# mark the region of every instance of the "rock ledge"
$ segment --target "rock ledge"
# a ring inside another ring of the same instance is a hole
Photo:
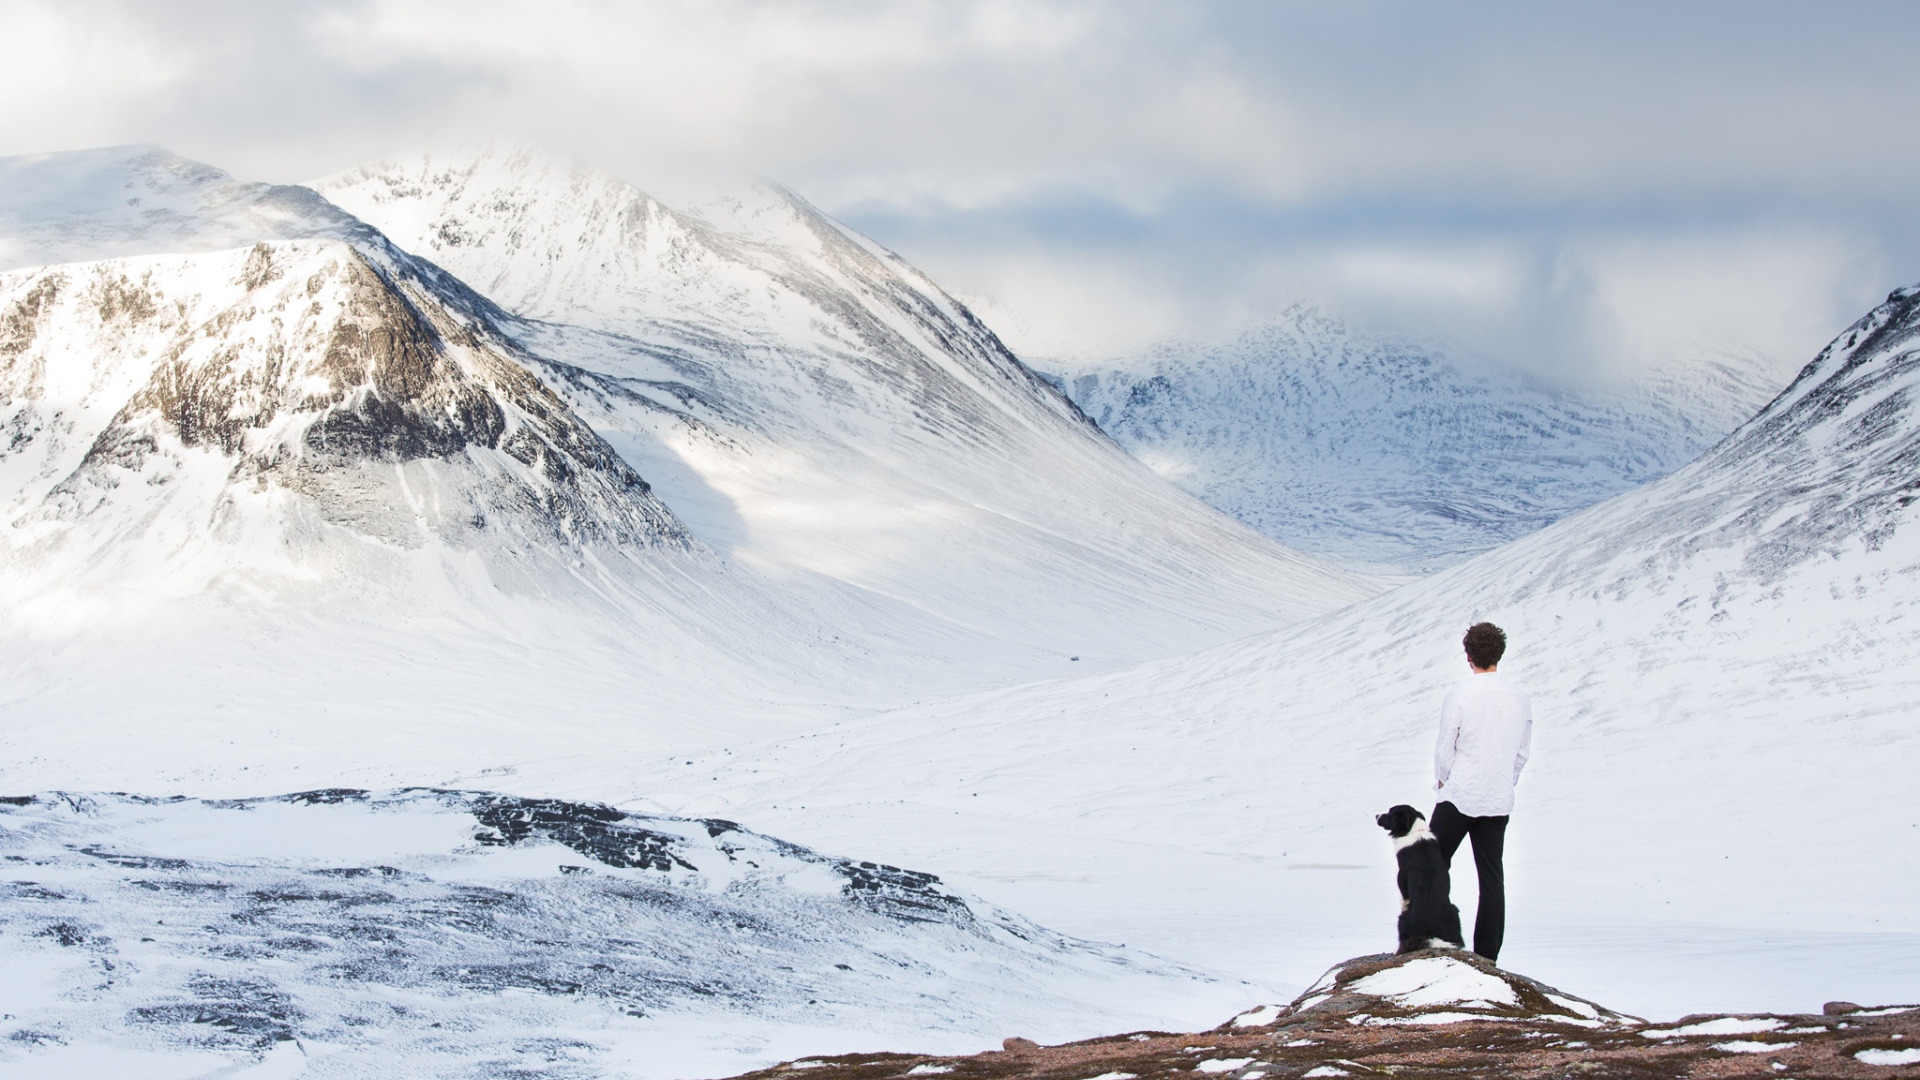
[[[1821,1015],[1699,1014],[1655,1025],[1505,970],[1469,952],[1431,950],[1410,954],[1361,956],[1336,965],[1293,1003],[1251,1008],[1209,1032],[1196,1033],[1136,1032],[1050,1047],[1011,1037],[1003,1050],[956,1058],[900,1054],[861,1054],[799,1060],[746,1075],[754,1080],[782,1080],[803,1071],[808,1080],[862,1080],[939,1075],[956,1080],[1156,1080],[1178,1076],[1232,1080],[1284,1080],[1349,1076],[1555,1078],[1787,1078],[1920,1077],[1920,1005],[1865,1008],[1846,1002],[1830,1002]]]

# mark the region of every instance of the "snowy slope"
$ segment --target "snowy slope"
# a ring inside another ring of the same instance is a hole
[[[264,187],[146,150],[7,162],[7,194],[55,192],[9,217],[12,257],[48,262],[0,271],[0,771],[6,786],[240,794],[374,777],[430,783],[461,774],[501,778],[556,752],[627,762],[1063,668],[1082,644],[1090,666],[1281,622],[1372,591],[1370,584],[1284,550],[1159,483],[950,306],[907,326],[912,343],[855,311],[844,340],[803,320],[742,330],[708,325],[688,354],[601,328],[518,319],[308,191]],[[300,1069],[310,1053],[343,1075],[467,1073],[511,1059],[640,1076],[725,1073],[797,1053],[905,1040],[975,1050],[1013,1023],[1048,1038],[1093,1034],[1120,1015],[1159,1023],[1232,1008],[1242,994],[1178,969],[1079,945],[888,868],[828,859],[718,823],[648,820],[679,859],[727,882],[647,881],[645,867],[573,873],[575,853],[475,851],[456,834],[484,809],[415,793],[340,812],[327,800],[195,803],[107,795],[29,804],[3,830],[18,875],[0,901],[12,981],[9,1075]],[[788,493],[729,532],[726,501],[680,465],[680,515],[630,462],[676,463],[659,432],[711,446],[747,478]],[[853,301],[807,282],[812,312]],[[756,948],[732,940],[743,921],[767,930]]]
[[[1169,342],[1140,355],[1104,361],[1043,361],[1069,396],[1123,446],[1179,486],[1283,543],[1344,562],[1420,570],[1450,565],[1681,467],[1754,414],[1791,377],[1755,357],[1702,354],[1618,386],[1551,386],[1452,356],[1445,349],[1358,330],[1312,307],[1296,307],[1270,323],[1221,341],[1197,337]]]
[[[125,753],[121,783],[138,786],[191,769],[240,769],[272,756],[320,763],[313,748],[382,756],[400,738],[448,762],[448,725],[471,747],[587,726],[612,742],[672,744],[721,721],[817,696],[822,661],[845,675],[856,703],[876,661],[831,645],[834,627],[734,573],[695,540],[620,456],[527,371],[515,346],[489,330],[482,300],[439,283],[436,272],[334,240],[296,240],[199,255],[117,259],[0,274],[0,430],[6,431],[1,565],[11,761],[61,760],[60,780]],[[439,733],[392,725],[394,710]]]
[[[1128,1006],[1145,992],[1178,992],[1231,1009],[1231,989],[1169,965],[1060,937],[909,870],[827,856],[724,822],[631,815],[600,805],[426,789],[375,793],[333,789],[280,798],[212,802],[55,793],[0,803],[0,960],[9,975],[0,988],[0,1071],[10,1077],[268,1075],[459,1077],[537,1072],[610,1077],[717,1076],[808,1054],[880,1049],[899,1040],[951,1051],[972,1050],[1015,1028],[1052,1040],[1090,1033],[1110,1019],[1147,1020]]]
[[[1159,481],[1124,455],[959,304],[901,260],[838,225],[789,192],[769,184],[701,189],[691,205],[671,206],[632,185],[526,149],[493,149],[409,156],[316,182],[316,190],[531,322],[514,331],[528,350],[552,361],[545,377],[656,486],[696,533],[730,557],[784,580],[825,581],[907,605],[973,629],[1088,658],[1136,657],[1194,647],[1342,605],[1368,593],[1364,582],[1271,543]]]
[[[695,765],[646,787],[659,806],[748,815],[810,839],[861,835],[866,849],[943,870],[1072,932],[1102,932],[1268,977],[1306,978],[1330,952],[1390,942],[1394,903],[1390,854],[1371,816],[1394,802],[1430,802],[1430,746],[1440,696],[1466,670],[1457,643],[1467,623],[1491,618],[1511,634],[1507,672],[1533,693],[1537,730],[1508,845],[1513,918],[1506,961],[1648,1013],[1913,997],[1920,946],[1908,914],[1916,864],[1902,854],[1920,835],[1910,782],[1919,764],[1920,551],[1914,518],[1920,491],[1920,289],[1908,289],[1846,331],[1763,412],[1690,467],[1452,569],[1317,620],[1189,657],[910,709]],[[1456,898],[1471,904],[1471,874],[1455,875]]]
[[[933,285],[772,188],[723,235],[604,177],[578,181],[656,216],[577,248],[455,245],[584,304],[521,319],[308,189],[251,184],[148,147],[0,161],[0,212],[9,258],[46,261],[0,273],[0,590],[9,776],[26,785],[89,788],[263,783],[278,791],[355,775],[370,783],[429,783],[559,750],[719,747],[778,727],[1192,648],[1323,611],[1376,590],[1368,581],[1284,549],[1169,487],[1125,456]],[[514,185],[486,189],[486,219],[513,237],[595,236],[566,212],[598,213],[531,158],[512,158]],[[663,297],[668,312],[624,310],[621,299]]]

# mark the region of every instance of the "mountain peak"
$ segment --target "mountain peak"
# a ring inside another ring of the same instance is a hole
[[[688,543],[685,532],[627,464],[517,361],[515,348],[425,280],[379,265],[356,247],[336,240],[299,240],[203,255],[110,260],[0,275],[0,306],[9,327],[3,390],[22,423],[44,425],[61,415],[98,413],[104,422],[88,444],[53,438],[22,438],[13,445],[14,468],[38,467],[15,510],[50,523],[105,517],[131,526],[177,498],[214,500],[190,516],[212,515],[274,492],[298,493],[320,519],[354,534],[416,547],[425,531],[470,547],[484,529],[518,531],[564,543]],[[89,529],[92,542],[131,542],[124,527]],[[211,470],[226,474],[211,486],[173,482]],[[424,506],[405,496],[407,488],[436,492]]]

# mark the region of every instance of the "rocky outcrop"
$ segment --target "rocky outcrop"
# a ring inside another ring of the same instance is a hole
[[[768,1059],[760,1034],[784,1026],[818,1032],[856,1021],[865,1032],[939,1032],[954,1015],[1022,1015],[1063,1007],[1062,986],[1151,978],[1150,969],[1117,951],[1065,939],[912,870],[825,854],[727,821],[630,812],[601,803],[463,790],[330,788],[277,797],[213,800],[71,792],[0,797],[0,964],[9,997],[0,1013],[0,1076],[92,1074],[69,1064],[108,1045],[131,1063],[119,1075],[216,1075],[261,1069],[291,1076],[323,1046],[321,1075],[426,1078],[533,1075],[581,1077],[712,1076]],[[714,1038],[743,1029],[742,1047]]]
[[[272,489],[295,493],[321,520],[408,547],[427,534],[460,543],[489,529],[573,545],[691,545],[685,530],[618,453],[524,366],[518,348],[496,332],[472,297],[443,289],[434,274],[331,240],[303,240],[168,261],[116,260],[0,277],[0,382],[17,434],[5,451],[25,454],[53,418],[76,410],[46,383],[51,369],[76,386],[86,366],[83,406],[103,419],[78,458],[63,466],[53,446],[40,447],[58,478],[45,493],[42,516],[76,522],[109,504],[142,502],[196,452],[211,452],[227,463],[223,502]]]
[[[958,1059],[884,1053],[805,1059],[746,1075],[759,1080],[803,1074],[810,1080],[864,1080],[942,1074],[960,1080],[1095,1078],[1099,1080],[1149,1080],[1177,1076],[1247,1080],[1368,1076],[1485,1078],[1889,1077],[1910,1075],[1902,1066],[1920,1065],[1920,1005],[1875,1009],[1835,1001],[1821,1015],[1703,1014],[1656,1026],[1503,969],[1471,953],[1432,949],[1419,954],[1362,956],[1337,965],[1292,1003],[1252,1008],[1209,1032],[1185,1034],[1138,1032],[1049,1047],[1015,1036],[1000,1050]]]

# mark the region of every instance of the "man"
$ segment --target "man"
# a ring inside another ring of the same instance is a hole
[[[1513,789],[1529,756],[1532,723],[1529,697],[1496,671],[1507,642],[1503,630],[1483,621],[1470,627],[1462,640],[1472,674],[1445,697],[1434,759],[1437,801],[1429,826],[1449,863],[1464,838],[1471,837],[1479,885],[1478,910],[1474,925],[1473,951],[1492,961],[1497,960],[1504,933],[1504,876],[1502,860],[1505,833],[1513,801]]]

